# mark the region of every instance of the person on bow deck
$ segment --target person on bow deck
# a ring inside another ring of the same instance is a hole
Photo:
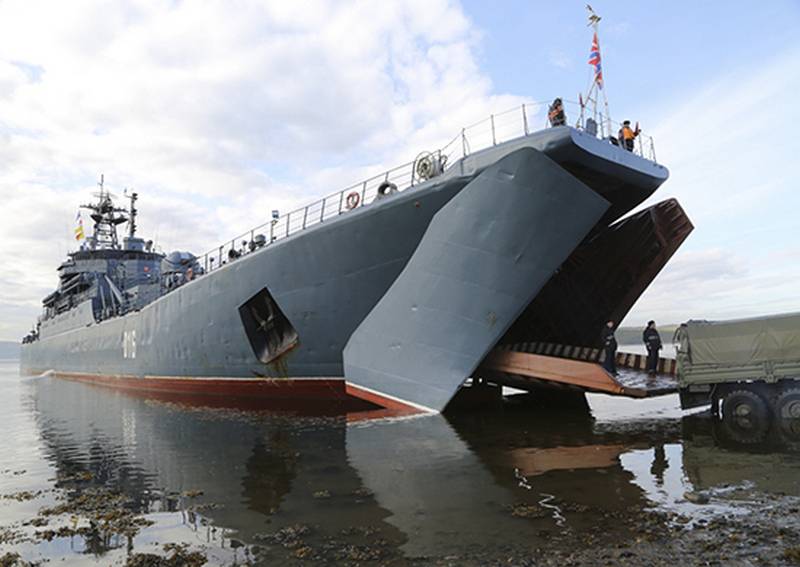
[[[550,106],[548,110],[548,119],[552,127],[566,125],[566,118],[561,98],[556,98]]]
[[[632,152],[634,147],[635,138],[639,135],[640,131],[638,124],[638,122],[635,129],[631,128],[629,120],[625,120],[619,131],[618,136],[619,139],[625,149]]]
[[[646,370],[651,376],[655,376],[657,372],[659,359],[659,352],[662,348],[662,342],[653,320],[650,320],[644,330],[642,338],[647,350],[647,357]]]
[[[616,359],[617,347],[617,342],[615,336],[614,321],[609,320],[601,333],[601,341],[603,345],[605,356],[603,364],[604,369],[613,375],[617,375]]]

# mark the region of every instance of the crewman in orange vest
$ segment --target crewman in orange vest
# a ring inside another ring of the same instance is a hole
[[[618,134],[619,141],[627,151],[633,151],[635,138],[640,134],[640,130],[637,122],[635,130],[630,127],[630,120],[625,120]]]

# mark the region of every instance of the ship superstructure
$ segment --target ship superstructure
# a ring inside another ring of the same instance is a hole
[[[43,299],[43,311],[33,331],[22,341],[26,344],[91,325],[141,309],[191,276],[193,272],[201,275],[202,268],[191,254],[176,252],[167,255],[153,250],[153,242],[136,236],[137,192],[126,196],[129,201],[128,209],[115,206],[113,194],[106,189],[101,175],[100,190],[94,195],[97,200],[80,206],[88,211],[93,224],[91,234],[84,239],[77,250],[68,254],[68,258],[57,268],[59,280],[57,289]],[[127,233],[121,240],[117,227],[127,223]],[[82,220],[79,235],[83,237]]]

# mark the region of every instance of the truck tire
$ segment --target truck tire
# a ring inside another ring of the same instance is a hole
[[[723,415],[722,420],[726,428],[733,439],[741,443],[758,443],[764,439],[769,429],[770,421],[770,415],[767,403],[761,396],[751,390],[737,389],[726,394],[723,400],[722,411]]]
[[[775,404],[776,416],[782,419],[796,419],[800,420],[800,388],[790,388],[781,393],[778,397]]]
[[[800,442],[800,388],[790,388],[781,393],[775,402],[775,414],[778,421],[778,427],[783,441],[794,447]]]

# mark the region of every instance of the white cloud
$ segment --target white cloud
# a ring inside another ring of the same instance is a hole
[[[164,248],[203,251],[264,221],[273,207],[285,210],[358,181],[359,176],[411,160],[419,151],[436,149],[468,123],[521,103],[521,97],[494,94],[491,82],[476,64],[477,31],[456,3],[448,0],[255,2],[48,2],[11,0],[0,3],[0,190],[5,205],[0,212],[3,266],[11,266],[0,280],[0,338],[17,338],[34,319],[42,295],[56,283],[54,269],[74,242],[69,239],[76,206],[87,199],[101,171],[113,191],[132,186],[140,193],[141,234],[157,238]]]
[[[733,255],[729,249],[717,248],[678,252],[664,272],[647,291],[624,323],[628,325],[639,325],[652,318],[665,323],[675,323],[691,319],[722,319],[744,317],[797,310],[797,280],[800,275],[800,252],[796,249],[789,254],[790,263],[773,263],[767,259],[753,258],[746,255]]]

